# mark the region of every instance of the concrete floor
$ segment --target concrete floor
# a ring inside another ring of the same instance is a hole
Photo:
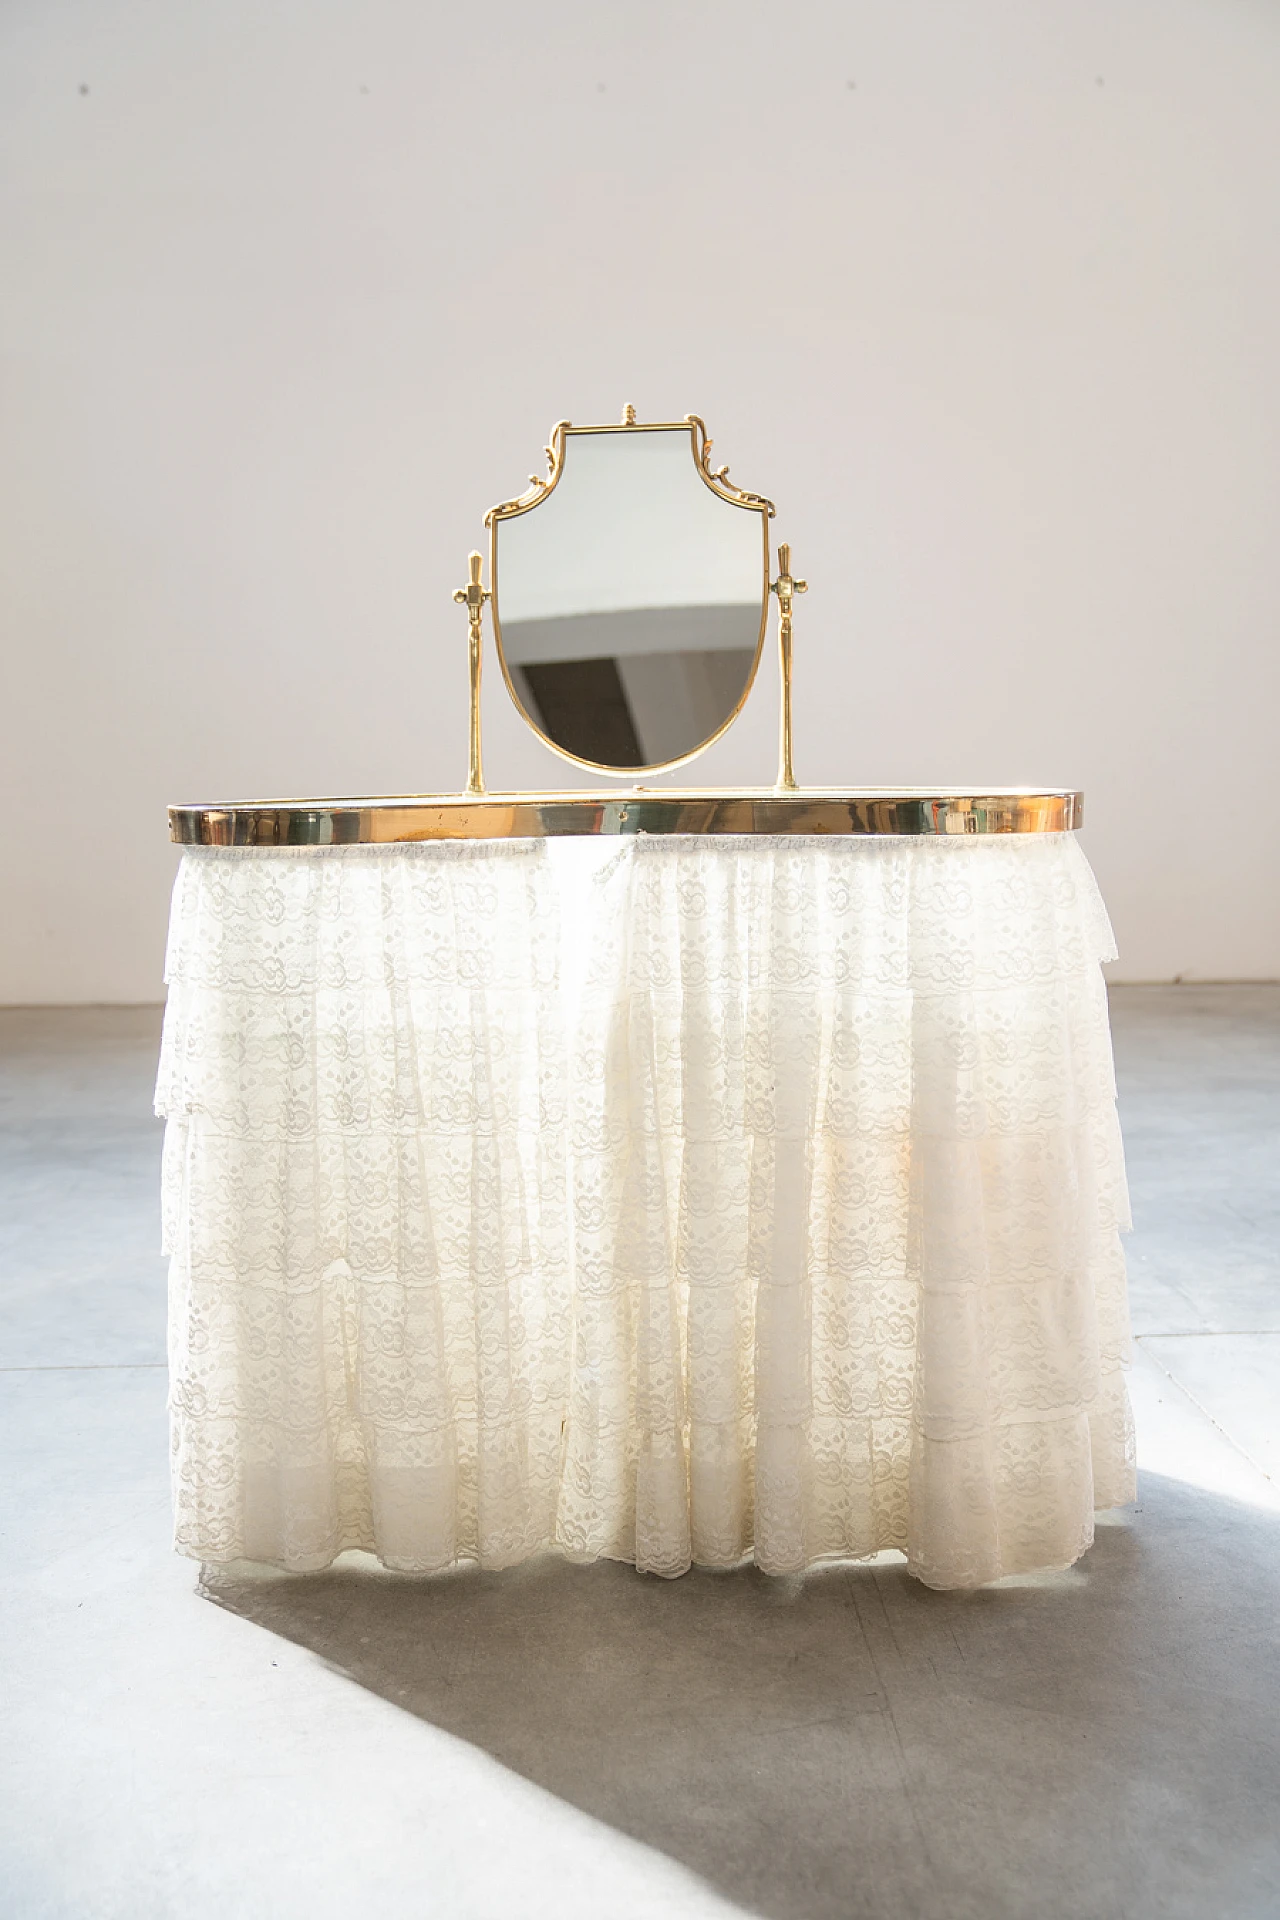
[[[611,1565],[405,1580],[356,1562],[322,1577],[227,1577],[209,1589],[169,1550],[164,1398],[164,1268],[156,1252],[159,1129],[148,1113],[159,1017],[150,1009],[0,1013],[0,1913],[15,1920],[329,1916],[370,1909],[436,1916],[712,1916],[1126,1920],[1280,1915],[1280,988],[1117,989],[1113,1009],[1137,1228],[1130,1244],[1142,1482],[1138,1507],[1112,1519],[1079,1569],[964,1595],[931,1594],[890,1562],[777,1581],[746,1573],[657,1582]]]

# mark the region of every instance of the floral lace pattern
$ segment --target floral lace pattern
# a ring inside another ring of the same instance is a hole
[[[175,888],[158,1110],[166,1115],[165,1216],[171,1275],[172,1422],[178,1547],[200,1558],[317,1567],[357,1545],[399,1568],[436,1569],[464,1556],[498,1567],[551,1545],[581,1559],[610,1554],[664,1575],[753,1557],[770,1571],[897,1546],[928,1583],[948,1587],[1073,1561],[1091,1542],[1094,1509],[1133,1498],[1133,1440],[1125,1389],[1124,1179],[1100,960],[1114,952],[1104,910],[1073,835],[985,840],[645,839],[629,842],[591,888],[585,984],[567,990],[555,866],[542,844],[189,852]]]
[[[753,1556],[771,1572],[896,1546],[923,1581],[948,1587],[1071,1562],[1091,1543],[1094,1509],[1133,1497],[1133,1440],[1121,1370],[1128,1346],[1120,1232],[1128,1221],[1101,961],[1115,950],[1092,874],[1071,835],[1003,840],[648,840],[635,843],[603,880],[599,938],[581,1011],[573,1105],[575,1352],[559,1530],[574,1552],[618,1554],[661,1574]]]
[[[169,1253],[172,1440],[178,1547],[211,1563],[242,1557],[307,1569],[325,1565],[345,1547],[367,1547],[395,1568],[440,1568],[465,1555],[495,1566],[518,1560],[553,1539],[570,1332],[565,1193],[566,1056],[558,996],[555,907],[536,848],[451,846],[419,849],[188,853],[177,880],[167,966],[169,989],[157,1106],[166,1115],[165,1216]]]

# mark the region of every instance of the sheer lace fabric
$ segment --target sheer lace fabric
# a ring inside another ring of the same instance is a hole
[[[770,1572],[895,1546],[925,1582],[948,1587],[1073,1561],[1091,1542],[1094,1509],[1133,1497],[1133,1440],[1122,1374],[1128,1331],[1120,1231],[1128,1222],[1101,960],[1114,950],[1091,873],[1072,836],[969,841],[638,841],[604,880],[599,942],[580,1018],[574,1115],[576,1352],[559,1525],[574,1552],[620,1554],[662,1574],[754,1556]]]
[[[157,1105],[167,1116],[164,1188],[170,1279],[171,1420],[178,1548],[208,1562],[245,1557],[301,1569],[324,1566],[347,1547],[372,1549],[391,1567],[434,1570],[465,1556],[500,1567],[553,1540],[571,1325],[566,1251],[565,1052],[557,987],[556,913],[543,859],[532,846],[398,848],[394,850],[202,851],[185,856],[176,886],[167,967],[169,990]]]
[[[158,1109],[168,1115],[164,1208],[171,1265],[172,1422],[178,1547],[198,1557],[321,1567],[347,1546],[371,1548],[390,1566],[428,1570],[466,1556],[497,1567],[551,1545],[579,1558],[612,1555],[665,1575],[753,1556],[769,1571],[898,1546],[921,1579],[946,1587],[1073,1561],[1091,1541],[1093,1509],[1132,1498],[1133,1441],[1121,1371],[1128,1343],[1120,1230],[1128,1222],[1100,960],[1112,952],[1105,912],[1072,835],[986,841],[644,840],[629,843],[591,889],[585,985],[566,989],[555,868],[541,845],[190,853],[175,892]]]

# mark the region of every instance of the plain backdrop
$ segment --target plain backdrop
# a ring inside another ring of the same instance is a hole
[[[796,619],[796,766],[809,783],[1079,783],[1087,792],[1086,844],[1116,921],[1123,979],[1264,978],[1280,975],[1280,9],[1270,0],[754,0],[445,5],[422,0],[4,0],[0,10],[0,347],[3,351],[0,1002],[155,1001],[176,851],[166,841],[167,802],[453,788],[466,774],[465,618],[449,599],[490,504],[522,489],[553,421],[703,415],[736,480],[771,496],[810,592]],[[491,784],[560,785],[565,770],[519,727],[490,660],[485,746]],[[776,765],[773,659],[745,718],[689,779],[769,781]]]

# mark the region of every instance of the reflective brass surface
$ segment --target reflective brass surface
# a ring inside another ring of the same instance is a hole
[[[484,791],[481,739],[480,703],[482,664],[482,620],[484,603],[491,598],[490,592],[481,583],[483,560],[481,553],[474,550],[468,555],[469,577],[467,586],[454,590],[453,599],[467,608],[469,627],[469,676],[470,698],[469,729],[469,768],[466,792],[474,795]]]
[[[792,737],[792,617],[794,595],[807,593],[807,581],[794,578],[790,572],[790,545],[781,542],[778,550],[779,578],[771,583],[770,591],[777,596],[779,607],[779,635],[781,686],[781,724],[778,787],[785,790],[794,790],[796,786],[793,768]]]
[[[1000,789],[969,793],[915,789],[801,790],[762,789],[606,792],[446,794],[397,797],[248,802],[219,806],[176,806],[169,809],[170,839],[182,845],[266,847],[399,844],[440,840],[490,840],[646,834],[872,836],[978,835],[1072,831],[1083,823],[1083,795],[1075,790]]]

